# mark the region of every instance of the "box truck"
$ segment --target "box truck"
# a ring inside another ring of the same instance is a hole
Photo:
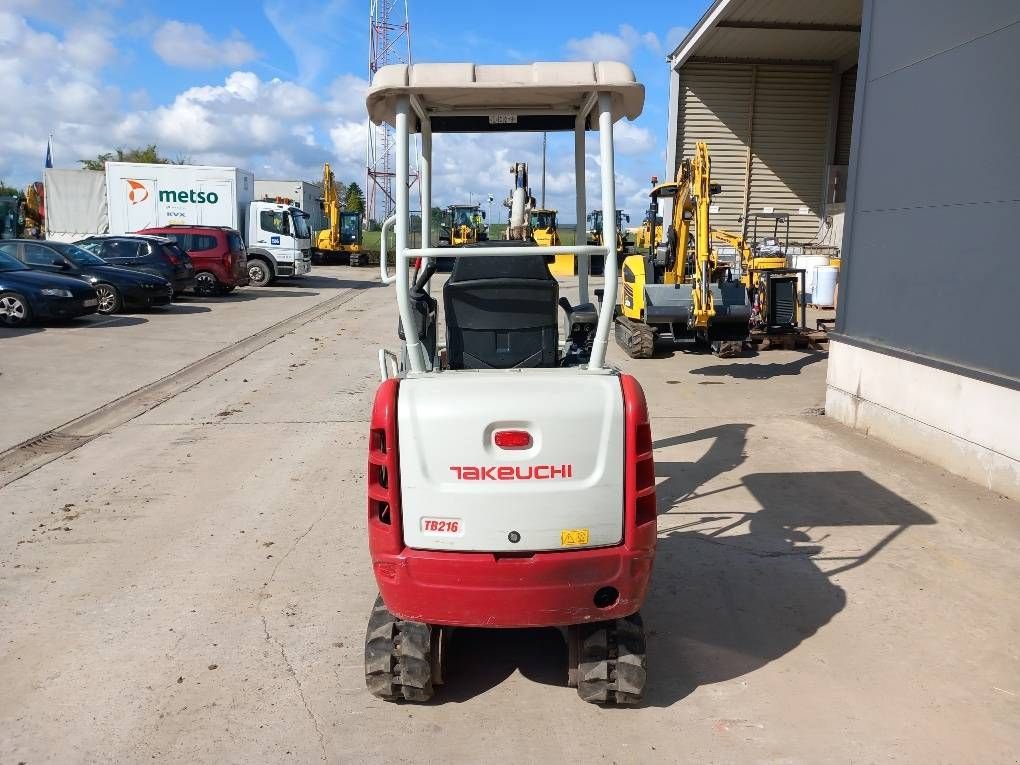
[[[247,246],[249,270],[261,268],[261,276],[253,279],[253,283],[264,284],[278,277],[300,276],[311,271],[311,233],[306,212],[285,199],[256,200],[254,174],[237,168],[183,165],[110,162],[106,166],[106,194],[110,233],[129,233],[149,228],[177,225],[207,225],[233,228],[240,232]]]
[[[328,225],[322,210],[321,201],[323,194],[321,184],[309,181],[273,180],[259,178],[255,179],[255,199],[274,199],[278,197],[288,198],[294,201],[294,205],[310,215],[309,225],[313,235],[313,249],[314,247],[314,234],[323,229]]]
[[[74,242],[95,234],[107,233],[109,229],[105,173],[99,171],[49,168],[44,171],[46,209],[45,220],[45,235],[47,239],[65,242]]]

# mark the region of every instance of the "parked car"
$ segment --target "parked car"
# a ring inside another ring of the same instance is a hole
[[[55,273],[74,278],[92,285],[98,298],[98,312],[104,314],[116,313],[126,308],[143,308],[166,305],[171,302],[173,293],[171,282],[155,274],[111,265],[92,253],[78,246],[61,242],[29,240],[8,240],[1,243],[4,251],[13,256],[32,269]]]
[[[28,325],[36,318],[72,318],[96,312],[98,308],[98,297],[94,288],[89,284],[67,276],[44,273],[32,270],[10,253],[18,245],[9,240],[0,242],[0,326],[17,327]]]
[[[192,288],[195,282],[194,267],[190,257],[174,242],[164,237],[137,235],[95,235],[74,243],[103,259],[110,265],[133,269],[160,276],[170,281],[176,294]]]
[[[238,286],[247,286],[250,282],[247,267],[247,251],[240,233],[228,227],[197,225],[170,225],[162,227],[139,230],[138,234],[162,236],[173,241],[190,256],[195,270],[195,293],[205,296],[229,293]]]

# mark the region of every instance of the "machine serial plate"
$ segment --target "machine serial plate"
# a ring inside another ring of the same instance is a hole
[[[589,529],[586,528],[582,529],[566,529],[561,531],[561,546],[565,547],[581,546],[589,544]]]
[[[495,125],[502,124],[517,124],[517,114],[513,112],[499,111],[497,112],[489,113],[489,124]]]

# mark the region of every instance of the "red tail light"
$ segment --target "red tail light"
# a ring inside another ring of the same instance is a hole
[[[621,375],[620,379],[623,392],[626,426],[625,449],[625,482],[626,528],[627,544],[632,548],[655,549],[657,506],[653,449],[647,405],[643,391],[636,379],[629,375]]]
[[[494,436],[494,442],[497,447],[509,450],[528,449],[532,444],[532,439],[530,435],[527,431],[519,430],[507,430],[503,431],[497,431]]]
[[[180,264],[180,259],[169,248],[165,248],[164,251],[171,265],[176,266]]]
[[[368,476],[368,526],[370,550],[374,552],[397,554],[403,547],[400,502],[400,487],[397,445],[397,401],[398,379],[389,379],[380,384],[376,394],[371,418],[369,442]]]

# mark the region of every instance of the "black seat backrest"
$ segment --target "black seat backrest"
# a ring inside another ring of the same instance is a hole
[[[558,284],[540,255],[503,256],[458,258],[443,291],[446,322],[448,363],[450,369],[503,369],[519,367],[554,367],[557,363],[558,331],[557,316]],[[490,241],[477,243],[471,247],[514,246],[536,246],[529,242]]]

